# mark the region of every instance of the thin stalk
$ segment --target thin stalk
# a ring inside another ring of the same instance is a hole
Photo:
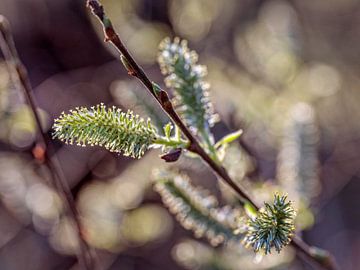
[[[135,60],[129,52],[114,29],[110,20],[106,15],[103,7],[98,0],[87,0],[87,5],[95,16],[99,19],[103,27],[105,37],[105,41],[109,42],[117,49],[120,54],[121,59],[129,74],[139,79],[150,93],[158,102],[161,107],[180,129],[189,141],[188,150],[199,155],[210,168],[217,174],[239,195],[242,202],[245,203],[251,203],[258,211],[259,207],[243,188],[239,187],[231,178],[224,167],[212,159],[201,146],[199,142],[186,126],[175,111],[173,105],[166,92],[158,87],[155,90],[152,82]],[[304,254],[309,261],[315,263],[319,268],[333,270],[337,269],[336,265],[329,254],[327,260],[320,259],[313,254],[310,247],[299,238],[295,237],[292,242],[293,247],[302,254]]]
[[[91,253],[92,252],[83,237],[81,231],[81,224],[79,217],[71,191],[60,165],[59,161],[56,156],[49,137],[43,130],[40,119],[32,94],[32,87],[29,79],[27,70],[20,60],[14,42],[8,20],[4,16],[0,15],[0,47],[5,59],[14,82],[22,91],[30,107],[33,114],[38,132],[38,136],[44,149],[45,160],[44,161],[49,170],[52,179],[56,187],[62,195],[69,211],[70,216],[75,222],[80,245],[80,254],[78,254],[78,259],[83,268],[84,269],[89,270],[94,269]]]
[[[172,138],[169,139],[165,137],[157,137],[154,142],[154,144],[168,147],[175,148],[186,148],[189,146],[189,142],[180,139]]]

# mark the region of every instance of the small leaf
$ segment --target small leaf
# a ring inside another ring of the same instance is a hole
[[[159,95],[162,91],[161,87],[157,84],[154,82],[152,82],[152,84],[153,90],[156,96],[158,97]]]
[[[244,209],[247,215],[248,216],[252,219],[254,219],[257,215],[257,211],[253,205],[251,203],[247,202],[244,205]]]
[[[170,122],[166,124],[163,129],[164,129],[164,133],[166,138],[169,139],[170,139],[172,128],[173,130],[173,126]]]
[[[228,144],[234,141],[240,137],[242,135],[243,131],[241,129],[237,131],[229,134],[225,136],[221,139],[215,144],[215,148],[218,148],[223,145]]]
[[[135,75],[135,71],[131,65],[125,57],[125,56],[121,54],[120,57],[120,59],[122,63],[126,69],[129,75]]]

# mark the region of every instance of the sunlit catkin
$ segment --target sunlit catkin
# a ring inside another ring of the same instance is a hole
[[[126,156],[130,156],[136,158],[140,158],[149,147],[155,140],[157,135],[156,130],[150,122],[143,119],[129,111],[125,113],[115,107],[109,108],[102,104],[89,108],[82,107],[71,110],[69,114],[63,113],[55,122],[53,126],[53,137],[71,144],[75,143],[82,146],[91,145],[98,145],[103,147],[112,152],[119,152]]]

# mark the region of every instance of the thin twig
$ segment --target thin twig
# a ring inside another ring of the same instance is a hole
[[[103,27],[105,37],[105,41],[110,42],[119,51],[122,61],[127,69],[129,74],[139,79],[144,85],[153,97],[157,100],[161,107],[180,129],[190,142],[188,150],[199,155],[211,168],[217,174],[241,197],[243,203],[247,202],[253,204],[257,210],[259,207],[256,203],[247,193],[247,192],[237,185],[231,178],[224,167],[215,162],[206,152],[195,137],[185,125],[176,112],[167,94],[164,90],[160,89],[157,91],[154,90],[153,84],[143,70],[136,62],[122,42],[120,38],[114,29],[109,18],[106,17],[103,7],[97,0],[87,0],[87,5],[95,16],[99,19]],[[306,256],[307,259],[323,269],[334,270],[337,268],[330,255],[326,255],[326,257],[320,258],[314,255],[312,248],[305,243],[300,238],[295,237],[292,242],[292,246],[297,250]]]
[[[0,15],[0,48],[3,53],[14,82],[18,84],[19,87],[23,92],[30,107],[34,117],[38,132],[38,136],[44,149],[44,163],[48,168],[55,185],[63,196],[71,217],[75,222],[80,245],[80,254],[78,254],[78,259],[84,269],[89,270],[93,269],[93,264],[90,247],[88,246],[83,237],[81,231],[81,224],[79,217],[71,191],[56,155],[49,137],[42,127],[41,122],[32,94],[32,87],[28,77],[28,73],[25,67],[22,63],[18,55],[11,32],[9,22],[4,16]]]
[[[153,84],[140,66],[135,61],[115,31],[110,20],[106,17],[102,5],[96,0],[88,0],[88,5],[91,9],[94,15],[100,20],[104,27],[105,41],[111,42],[127,62],[126,64],[129,74],[139,79],[158,102],[162,108],[176,124],[188,139],[190,142],[188,149],[190,151],[197,154],[206,161],[207,164],[225,180],[241,197],[244,203],[249,202],[255,205],[252,201],[247,193],[236,185],[234,181],[230,178],[225,169],[219,165],[215,163],[200,145],[198,141],[192,134],[175,111],[167,92],[161,89],[159,93],[156,93],[153,88]]]

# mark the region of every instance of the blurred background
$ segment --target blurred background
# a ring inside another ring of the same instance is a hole
[[[222,121],[213,128],[216,138],[242,127],[244,133],[227,165],[233,175],[249,186],[269,189],[275,183],[282,186],[298,204],[299,214],[298,226],[305,241],[328,250],[335,255],[341,269],[358,270],[360,246],[360,214],[358,210],[360,187],[360,90],[360,2],[356,0],[226,0],[103,0],[104,7],[131,53],[153,80],[164,84],[156,61],[158,44],[165,36],[187,38],[190,47],[199,53],[199,61],[208,67],[211,98]],[[54,141],[56,151],[80,213],[85,238],[95,250],[103,269],[145,270],[152,269],[313,269],[295,258],[291,250],[285,252],[286,256],[269,255],[277,259],[265,263],[250,251],[235,255],[220,248],[213,248],[202,240],[194,240],[192,233],[183,229],[162,204],[159,195],[152,190],[150,177],[152,169],[163,166],[157,151],[152,151],[139,161],[112,154],[95,147],[81,148]],[[82,0],[0,0],[0,13],[9,19],[18,51],[28,71],[42,119],[50,135],[52,122],[60,113],[76,106],[89,106],[102,102],[133,110],[142,115],[149,115],[160,124],[167,121],[138,82],[127,75],[117,55],[108,44],[104,44],[100,24],[90,15]],[[0,268],[4,270],[79,269],[75,255],[79,250],[73,222],[64,215],[64,203],[52,184],[46,167],[36,156],[36,128],[29,109],[21,92],[10,78],[4,60],[0,57]],[[193,177],[193,182],[229,199],[223,186],[219,185],[215,176],[200,162],[188,163],[184,157],[179,162]],[[266,195],[254,192],[260,202],[266,200]]]

